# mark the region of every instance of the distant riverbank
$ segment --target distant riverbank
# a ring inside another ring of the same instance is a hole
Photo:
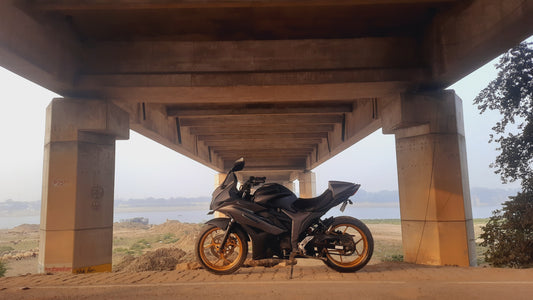
[[[133,211],[119,211],[114,213],[114,222],[118,222],[122,220],[138,217],[148,218],[150,224],[158,225],[163,223],[167,220],[177,220],[184,223],[202,223],[212,218],[214,215],[207,215],[209,209],[178,209],[180,208],[167,209],[169,208],[159,209],[155,207],[146,208],[138,207]],[[346,208],[345,213],[341,213],[338,208],[333,208],[326,216],[335,215],[349,215],[361,219],[400,219],[400,211],[398,206],[372,207],[368,207],[356,204]],[[23,224],[40,224],[40,215],[18,216],[4,216],[0,217],[0,229],[8,229]],[[473,218],[487,218],[491,216],[492,211],[501,208],[501,206],[485,206],[477,207],[473,206]]]

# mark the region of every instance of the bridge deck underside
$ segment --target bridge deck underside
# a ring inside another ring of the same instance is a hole
[[[533,14],[531,1],[390,0],[369,1],[365,0],[254,0],[221,1],[197,0],[178,1],[128,0],[115,1],[15,0],[0,3],[0,64],[66,97],[111,100],[130,114],[130,128],[218,171],[226,170],[237,157],[245,156],[251,169],[310,170],[382,126],[382,109],[404,92],[442,89],[531,33]]]

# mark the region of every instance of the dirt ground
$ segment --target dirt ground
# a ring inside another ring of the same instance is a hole
[[[261,267],[243,268],[233,275],[218,276],[211,274],[204,270],[196,270],[100,273],[75,275],[71,274],[31,275],[0,278],[0,299],[174,299],[227,299],[231,298],[244,299],[530,299],[533,294],[533,269],[518,270],[513,269],[443,267],[432,267],[392,262],[380,263],[368,266],[356,273],[343,274],[330,270],[326,266],[313,264],[309,265],[299,261],[295,267],[293,279],[288,279],[290,267],[280,267],[266,268]]]
[[[114,230],[113,262],[114,270],[118,270],[117,266],[128,256],[137,257],[148,252],[167,247],[177,248],[186,252],[185,260],[194,261],[193,249],[198,230],[203,226],[201,224],[182,223],[170,220],[162,224],[149,226],[140,224],[124,223],[115,223]],[[0,230],[0,250],[4,249],[5,251],[0,251],[0,259],[4,257],[8,269],[5,276],[14,276],[37,273],[37,264],[39,229],[39,225],[22,225],[11,229]],[[375,264],[384,261],[392,260],[402,254],[401,241],[401,229],[399,224],[368,224],[375,241],[374,255],[370,263]]]
[[[131,266],[119,272],[118,264],[126,259],[149,257],[156,253],[174,253],[181,263],[194,260],[190,253],[200,225],[171,221],[155,226],[146,226],[135,224],[114,224],[114,272],[91,274],[34,274],[37,268],[36,248],[38,244],[38,228],[34,225],[24,225],[13,229],[0,231],[0,246],[7,260],[8,270],[7,277],[0,278],[0,299],[150,299],[154,298],[163,299],[225,299],[236,296],[240,299],[352,299],[502,299],[533,299],[533,269],[520,270],[488,268],[432,267],[401,263],[401,232],[399,224],[368,223],[375,241],[375,251],[371,262],[359,272],[348,274],[338,273],[328,268],[320,261],[300,259],[294,269],[294,278],[289,280],[290,267],[277,266],[269,268],[261,267],[242,268],[233,275],[217,276],[203,270],[195,270],[188,267],[158,271],[139,271]],[[146,260],[137,265],[146,265]],[[480,226],[476,225],[477,234]],[[171,251],[165,249],[180,249]]]

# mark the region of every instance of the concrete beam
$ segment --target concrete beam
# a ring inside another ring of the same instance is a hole
[[[276,183],[291,182],[298,178],[297,177],[298,172],[292,171],[284,171],[260,170],[255,171],[241,171],[237,173],[237,177],[240,182],[246,181],[250,176],[261,177],[266,177],[266,183],[274,182]]]
[[[267,133],[260,136],[255,135],[251,135],[243,132],[239,134],[227,134],[199,135],[198,138],[199,141],[204,141],[208,142],[213,141],[223,141],[232,140],[244,142],[248,141],[259,140],[287,140],[310,139],[320,139],[327,138],[327,133],[277,133],[275,134]]]
[[[260,158],[250,157],[245,157],[246,163],[246,169],[250,171],[259,169],[262,170],[300,170],[305,168],[306,160],[305,158],[289,157],[273,158],[266,160]],[[225,169],[229,169],[233,166],[234,162],[233,160],[225,160]]]
[[[342,122],[342,115],[326,114],[313,114],[305,115],[293,114],[295,115],[288,114],[286,115],[255,115],[251,116],[243,115],[238,117],[230,116],[206,116],[184,117],[180,117],[180,122],[181,126],[190,127],[217,127],[222,125],[225,126],[241,126],[268,125],[272,124],[281,125],[286,125],[303,126],[307,124],[333,124]]]
[[[244,126],[240,127],[232,126],[224,126],[222,125],[216,128],[210,127],[190,127],[189,130],[190,133],[196,135],[223,134],[244,134],[249,135],[271,133],[269,134],[287,133],[302,134],[313,133],[319,133],[323,134],[333,130],[335,126],[330,124],[320,124],[316,125],[308,125],[304,127],[295,127],[291,128],[287,126],[279,125],[272,125],[268,126],[268,130],[267,132],[265,126]]]
[[[436,16],[430,28],[426,41],[429,57],[432,67],[432,81],[425,83],[430,89],[445,88],[458,80],[531,35],[533,24],[533,2],[528,0],[507,1],[493,0],[477,0],[468,2],[450,11]]]
[[[318,103],[296,102],[290,103],[254,103],[235,105],[237,104],[223,104],[215,105],[201,104],[171,105],[167,107],[167,112],[168,116],[182,117],[185,116],[209,116],[252,115],[291,114],[326,114],[331,113],[331,114],[351,112],[353,108],[352,102],[340,102]]]
[[[282,139],[268,140],[264,139],[248,140],[233,140],[229,140],[219,141],[204,141],[205,144],[213,149],[222,149],[218,147],[228,147],[241,148],[245,147],[249,149],[253,147],[268,148],[274,143],[282,145],[289,148],[300,146],[308,147],[309,145],[313,145],[321,143],[324,139]]]
[[[223,87],[166,87],[156,86],[102,87],[84,90],[88,94],[99,95],[118,100],[151,103],[173,104],[182,103],[259,103],[304,102],[351,101],[355,99],[377,97],[385,97],[401,93],[409,87],[409,83],[404,81],[392,81],[388,82],[337,83],[325,84],[291,85],[244,86],[239,85]]]
[[[271,154],[274,157],[297,156],[297,157],[302,156],[306,156],[314,150],[313,148],[289,148],[285,149],[278,149],[274,152],[270,149],[257,149],[253,150],[243,149],[237,152],[234,150],[216,150],[215,152],[226,158],[226,157],[230,156],[235,158],[231,159],[234,161],[241,157],[265,155]]]
[[[179,8],[202,8],[225,7],[229,8],[248,7],[264,7],[303,6],[321,6],[372,5],[397,4],[441,3],[454,2],[458,0],[304,0],[248,0],[216,1],[194,0],[173,0],[153,1],[147,0],[143,1],[135,0],[125,0],[109,2],[103,2],[100,0],[86,0],[82,2],[76,2],[65,0],[37,0],[33,2],[39,10],[48,11],[56,11],[69,12],[83,10],[132,10],[161,9],[165,10]]]
[[[166,107],[162,105],[143,103],[134,103],[122,101],[114,101],[115,104],[125,110],[130,114],[130,125],[131,129],[179,153],[210,167],[219,172],[224,172],[223,163],[203,142],[199,142],[196,136],[192,134],[185,127],[181,127],[175,118],[170,118],[166,116]]]
[[[266,71],[240,70],[233,71],[229,69],[225,71],[195,73],[191,71],[180,72],[179,70],[167,71],[162,74],[158,71],[144,71],[153,73],[139,74],[126,74],[122,73],[114,74],[84,74],[77,77],[76,85],[79,89],[88,90],[104,87],[108,88],[139,87],[170,87],[179,86],[188,87],[231,86],[236,84],[249,86],[262,85],[290,85],[365,82],[400,81],[418,81],[427,77],[430,71],[421,67],[409,67],[389,68],[385,67],[367,68],[347,68],[336,70],[321,69],[328,66],[316,66],[319,70],[292,70],[282,71],[270,70]],[[315,68],[309,64],[308,68]]]
[[[333,130],[329,131],[326,140],[317,147],[310,156],[309,164],[306,169],[310,170],[315,168],[326,161],[380,128],[382,123],[381,112],[381,102],[377,99],[368,98],[370,99],[360,99],[354,103],[353,111],[349,113],[345,113],[341,122],[334,125]]]
[[[289,145],[279,144],[272,144],[267,147],[265,145],[259,144],[246,145],[245,147],[241,146],[241,147],[230,145],[212,146],[211,149],[216,152],[225,150],[242,151],[245,149],[249,151],[253,151],[257,150],[261,151],[268,150],[272,151],[281,150],[295,150],[308,151],[315,148],[316,144],[311,143],[307,144],[302,144]]]
[[[129,73],[143,75],[171,74],[175,77],[159,76],[163,78],[170,78],[173,85],[185,85],[199,86],[202,81],[213,82],[213,75],[192,74],[196,73],[225,72],[224,77],[234,72],[260,72],[270,72],[274,71],[287,72],[284,76],[289,78],[289,74],[299,74],[295,71],[365,70],[369,72],[373,69],[403,69],[423,66],[422,56],[416,39],[411,37],[381,37],[379,38],[330,39],[278,40],[228,41],[206,42],[154,41],[118,42],[103,42],[95,44],[85,50],[84,59],[85,63],[83,71],[83,75],[113,75],[116,81],[120,79],[117,75]],[[128,78],[120,82],[141,85],[154,78],[137,76]],[[241,75],[239,83],[250,75]],[[88,84],[81,80],[80,85]],[[317,72],[317,76],[323,75]],[[195,83],[195,77],[199,82]]]
[[[69,29],[66,23],[56,22],[49,22],[45,27],[36,19],[14,5],[12,1],[0,1],[0,65],[9,70],[57,93],[67,95],[72,91],[72,85],[79,66],[78,56],[81,52],[81,46],[77,39]]]

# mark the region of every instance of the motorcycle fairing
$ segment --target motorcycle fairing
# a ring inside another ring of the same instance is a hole
[[[212,201],[210,205],[210,210],[215,210],[226,202],[234,201],[234,199],[238,199],[237,181],[236,177],[234,173],[230,173],[226,178],[223,184],[217,187],[212,194]]]
[[[291,245],[293,249],[296,249],[297,247],[300,234],[306,228],[316,219],[321,217],[325,212],[299,212],[295,213],[285,210],[281,210],[286,214],[292,219],[291,238]]]
[[[360,184],[355,184],[347,182],[337,181],[329,181],[328,184],[328,190],[332,190],[333,198],[344,199],[349,197],[356,193],[359,188],[360,188]]]
[[[280,244],[279,240],[280,236],[273,235],[269,233],[244,225],[243,227],[245,231],[250,237],[252,244],[253,252],[252,250],[253,259],[256,260],[273,257],[274,254],[279,257],[283,256],[280,247],[279,249]],[[288,232],[284,235],[288,236]]]
[[[276,183],[268,183],[259,188],[254,194],[253,199],[254,202],[266,207],[273,208],[279,208],[291,211],[295,211],[292,206],[293,202],[298,199],[294,193],[284,186]]]
[[[252,254],[254,260],[262,259],[272,257],[273,253],[279,257],[281,257],[281,249],[271,249],[270,246],[275,245],[279,245],[279,242],[277,240],[277,236],[263,231],[257,230],[252,227],[234,222],[232,225],[232,230],[241,231],[245,233],[244,235],[248,241],[252,241],[253,250]],[[206,224],[217,226],[219,228],[226,230],[230,221],[230,218],[217,218],[209,220]]]
[[[236,222],[241,224],[260,229],[271,234],[278,235],[288,230],[282,226],[277,225],[272,222],[266,218],[258,214],[259,212],[267,210],[262,206],[251,202],[239,201],[235,201],[237,202],[221,207],[217,210],[235,219]]]

